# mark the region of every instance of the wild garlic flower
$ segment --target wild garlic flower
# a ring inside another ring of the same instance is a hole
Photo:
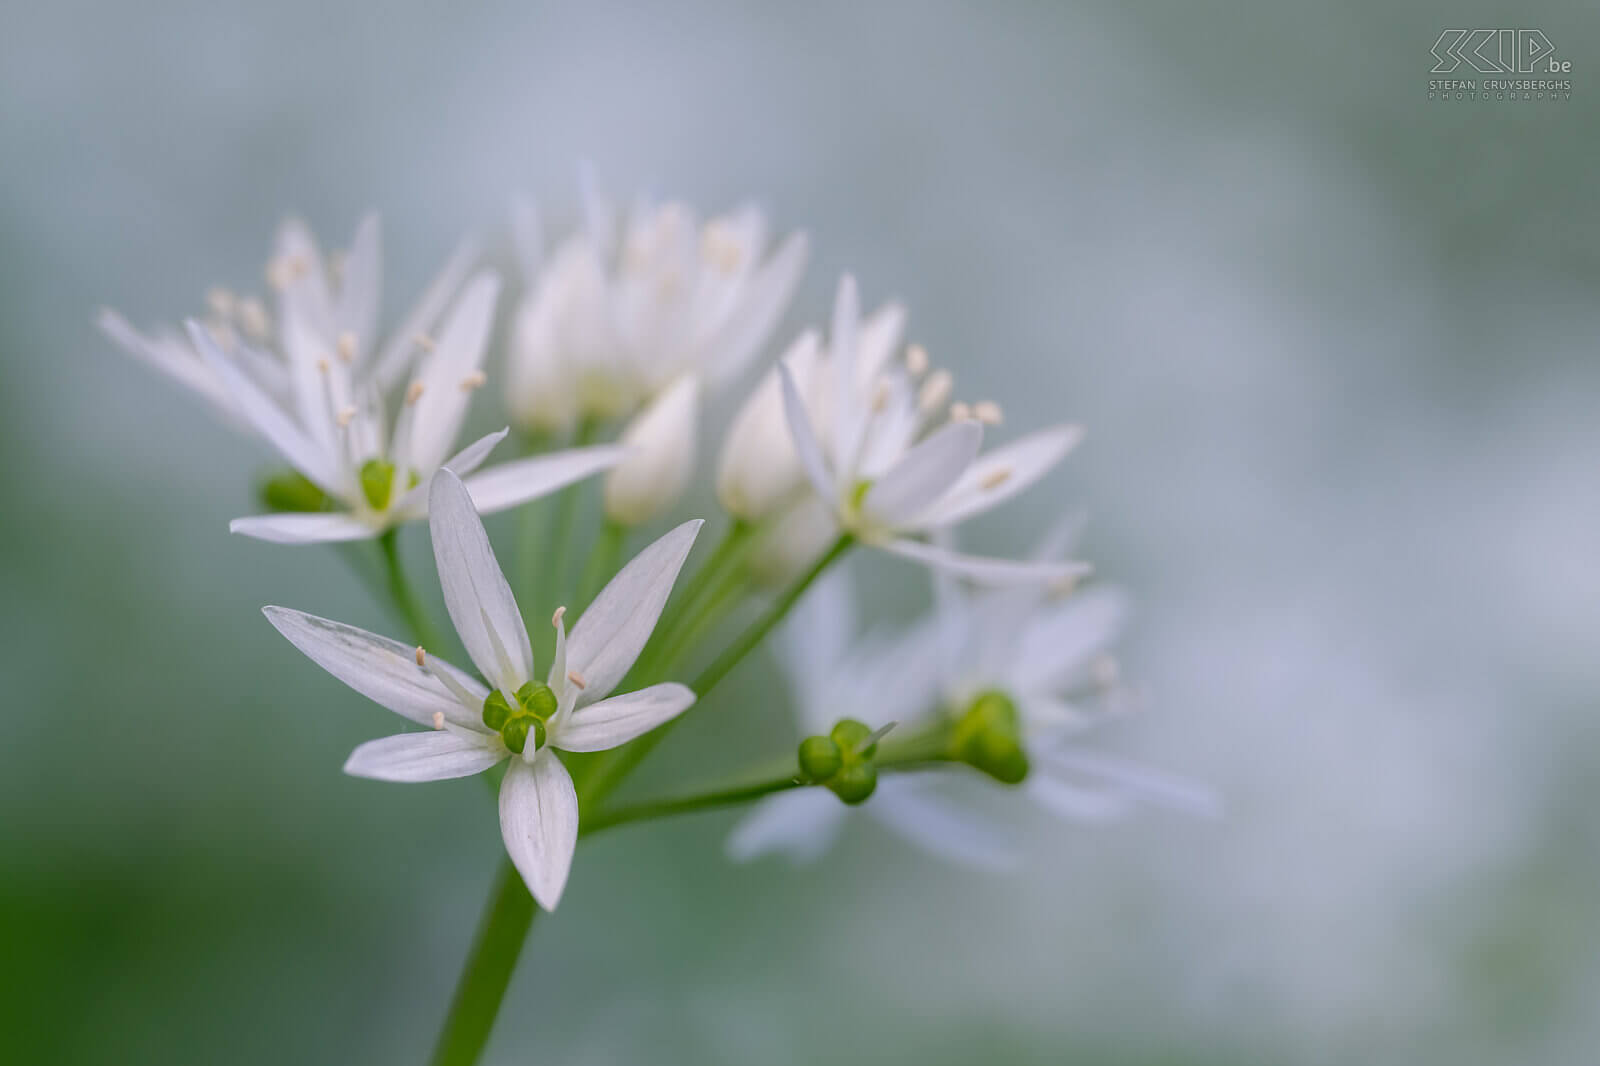
[[[385,781],[418,782],[470,776],[510,760],[499,792],[499,812],[505,848],[541,907],[554,910],[569,874],[579,828],[579,807],[573,780],[554,751],[591,752],[617,747],[671,719],[694,703],[695,694],[682,684],[666,683],[611,697],[647,642],[702,523],[685,522],[642,551],[611,580],[567,635],[563,607],[555,611],[556,645],[550,670],[539,680],[522,616],[463,481],[446,469],[433,479],[428,510],[434,553],[447,610],[465,649],[487,684],[431,654],[357,628],[281,607],[265,607],[266,618],[301,652],[351,688],[428,730],[404,733],[360,745],[345,764],[346,773]]]
[[[528,289],[516,315],[507,378],[508,401],[517,425],[532,431],[567,432],[580,418],[627,418],[682,377],[696,378],[704,387],[715,391],[741,372],[761,348],[788,306],[807,259],[807,238],[795,232],[771,249],[768,223],[760,210],[748,205],[702,223],[688,206],[678,202],[636,202],[618,231],[617,210],[591,188],[586,188],[586,226],[560,244],[546,262],[537,210],[524,203],[514,216]]]
[[[290,395],[285,403],[265,390],[228,355],[204,326],[190,322],[190,338],[243,417],[310,483],[309,502],[294,512],[239,518],[230,523],[231,531],[284,544],[364,539],[426,514],[430,479],[444,465],[465,476],[478,508],[485,513],[506,509],[608,468],[623,456],[620,447],[592,447],[532,457],[473,474],[508,431],[492,433],[451,454],[474,392],[487,381],[481,366],[492,325],[500,280],[487,270],[470,279],[440,325],[436,338],[417,338],[424,352],[391,425],[384,397],[374,377],[362,373],[357,353],[347,348],[324,349],[309,341],[290,345]]]
[[[202,320],[205,330],[240,373],[279,404],[291,405],[304,382],[297,382],[295,368],[335,353],[384,391],[404,376],[417,351],[414,337],[430,334],[466,278],[477,250],[464,241],[387,339],[378,336],[381,284],[381,233],[376,214],[361,220],[347,252],[324,255],[307,225],[294,218],[280,225],[265,273],[273,303],[219,286],[207,292],[208,313]],[[106,308],[97,318],[102,331],[123,350],[191,390],[236,428],[252,426],[232,394],[185,331],[164,325],[144,333],[119,314]]]
[[[1083,563],[1028,563],[964,555],[915,538],[952,527],[1017,495],[1047,473],[1082,437],[1079,427],[1064,425],[1037,432],[980,456],[985,426],[999,424],[1002,411],[992,402],[948,404],[951,385],[947,372],[929,369],[927,352],[916,345],[907,350],[903,366],[890,365],[881,352],[862,345],[856,284],[846,276],[839,287],[834,309],[828,357],[804,380],[805,365],[779,364],[785,414],[799,463],[816,494],[831,508],[838,526],[863,542],[940,570],[989,584],[1061,580],[1087,571]]]

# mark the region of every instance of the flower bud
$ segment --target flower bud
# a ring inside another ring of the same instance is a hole
[[[831,737],[811,736],[801,742],[798,752],[798,759],[802,777],[813,783],[826,783],[837,774],[843,765],[843,757],[839,746]]]
[[[718,462],[716,485],[719,501],[732,516],[754,522],[773,513],[804,485],[805,476],[792,442],[784,406],[779,373],[775,367],[760,379],[729,427]],[[804,396],[808,391],[818,362],[819,340],[813,331],[802,335],[783,356]]]
[[[679,378],[639,413],[626,428],[619,441],[629,450],[619,465],[608,473],[603,487],[606,517],[630,527],[649,521],[675,504],[687,485],[693,469],[698,418],[698,380],[691,375]]]
[[[279,512],[318,512],[327,509],[328,498],[321,488],[295,470],[268,477],[260,486],[260,496],[267,509]]]
[[[1030,767],[1023,743],[1019,712],[1014,702],[1003,692],[992,690],[980,694],[956,722],[952,732],[950,751],[952,756],[1005,784],[1018,784],[1026,778]]]

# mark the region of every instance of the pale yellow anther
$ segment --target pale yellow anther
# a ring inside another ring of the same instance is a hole
[[[888,380],[880,378],[876,385],[871,403],[871,409],[874,414],[880,413],[887,407],[891,393],[891,388]]]
[[[1002,467],[993,470],[984,475],[980,481],[980,488],[985,491],[993,490],[1008,481],[1012,474],[1012,470],[1007,467]]]
[[[980,422],[987,425],[1000,425],[1003,420],[1003,412],[1000,406],[992,401],[981,401],[973,406],[973,416]]]
[[[413,335],[413,342],[425,352],[430,352],[434,351],[436,347],[436,343],[432,337],[425,333],[420,332]]]
[[[239,323],[247,335],[258,341],[266,339],[270,332],[270,322],[264,305],[256,298],[247,298],[238,302],[236,312]]]
[[[442,711],[435,711],[432,716],[432,720],[433,728],[437,730],[443,730],[445,725],[445,717]]]
[[[1067,597],[1074,593],[1078,587],[1080,579],[1075,575],[1067,575],[1050,583],[1047,590],[1052,597],[1059,599]]]
[[[576,671],[569,671],[566,676],[570,682],[580,689],[584,689],[586,685],[584,678]]]
[[[340,360],[346,363],[351,363],[355,360],[357,353],[357,337],[352,331],[344,331],[339,334],[336,343],[336,351]]]
[[[357,413],[357,409],[352,406],[346,406],[337,411],[336,420],[340,428],[347,428],[353,420]]]
[[[424,385],[422,381],[418,380],[414,380],[408,387],[405,396],[405,403],[408,405],[415,405],[424,392]]]
[[[958,422],[970,421],[973,417],[973,413],[971,407],[967,404],[963,402],[952,403],[949,409],[949,417],[951,421]]]
[[[918,398],[918,409],[925,415],[930,415],[945,406],[953,390],[953,377],[948,370],[940,369],[929,375],[920,388]]]
[[[415,660],[418,667],[425,667],[425,649],[420,645],[415,648]]]
[[[705,226],[702,235],[702,254],[714,267],[725,273],[731,273],[738,269],[743,259],[743,249],[730,229],[725,223],[714,221]]]
[[[206,291],[206,301],[213,313],[222,318],[230,318],[236,310],[237,300],[233,293],[225,287],[215,285]]]
[[[551,620],[552,627],[560,628],[567,609],[565,605],[557,607],[553,613]]]
[[[329,372],[331,368],[328,360],[324,358],[318,360],[316,364],[316,369],[321,373],[325,375]]]
[[[905,363],[908,370],[913,376],[920,376],[928,370],[930,363],[930,358],[925,348],[919,344],[910,344],[905,351]]]
[[[461,380],[461,387],[463,391],[472,391],[483,386],[487,380],[486,374],[481,370],[475,370]]]

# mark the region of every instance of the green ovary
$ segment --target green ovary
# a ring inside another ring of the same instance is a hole
[[[523,753],[531,734],[536,751],[545,745],[547,737],[547,722],[557,709],[558,701],[552,689],[541,681],[529,681],[515,692],[512,703],[498,690],[492,691],[484,701],[482,713],[483,722],[488,728],[499,732],[508,749],[519,754]]]

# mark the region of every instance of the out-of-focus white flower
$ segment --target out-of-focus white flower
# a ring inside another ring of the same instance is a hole
[[[281,607],[265,607],[266,618],[298,649],[352,689],[430,730],[404,733],[360,745],[345,764],[348,774],[387,781],[418,782],[470,776],[511,759],[500,789],[499,811],[505,848],[541,907],[555,909],[568,877],[578,833],[579,808],[573,781],[554,751],[593,752],[616,747],[675,717],[694,702],[694,693],[681,684],[665,683],[617,696],[608,696],[633,664],[651,634],[701,523],[686,522],[647,547],[615,576],[567,635],[561,608],[555,613],[556,643],[552,665],[543,682],[536,678],[530,642],[518,607],[464,484],[447,469],[435,477],[430,492],[430,522],[435,558],[448,612],[465,648],[487,685],[435,656],[363,630]]]
[[[984,424],[998,424],[1002,413],[991,403],[945,405],[949,397],[950,379],[941,371],[928,372],[926,352],[919,348],[908,350],[905,369],[860,346],[858,301],[854,279],[842,279],[835,303],[827,367],[813,375],[809,390],[789,365],[779,364],[786,418],[803,471],[819,497],[832,509],[839,526],[862,541],[937,569],[989,584],[1050,581],[1083,574],[1088,568],[1075,562],[1026,563],[965,555],[913,538],[951,527],[1006,500],[1032,485],[1059,461],[1082,436],[1078,427],[1065,425],[1039,431],[980,457]],[[927,375],[919,387],[913,379]]]
[[[787,307],[805,265],[808,244],[803,234],[793,233],[769,252],[768,225],[761,211],[749,205],[702,223],[685,204],[637,202],[618,231],[615,209],[590,187],[585,187],[587,225],[558,246],[546,262],[537,211],[527,203],[518,206],[514,219],[529,287],[516,316],[508,376],[509,403],[516,423],[529,430],[563,432],[579,417],[612,418],[628,416],[676,380],[691,375],[714,391],[740,373],[765,343]]]
[[[508,431],[493,432],[451,455],[473,393],[487,380],[480,368],[491,329],[500,280],[491,272],[480,272],[465,285],[435,337],[421,341],[427,350],[391,424],[376,379],[360,373],[358,358],[347,349],[318,347],[314,332],[289,329],[289,397],[275,398],[232,360],[203,325],[189,323],[190,339],[239,412],[298,472],[324,493],[333,508],[305,513],[280,513],[235,519],[232,531],[285,544],[362,539],[426,514],[429,478],[445,464],[463,476],[474,472]],[[623,454],[617,447],[592,447],[510,462],[471,477],[469,484],[478,508],[485,513],[506,509],[611,467]],[[300,320],[299,302],[291,296],[285,302],[290,323]]]
[[[353,376],[384,391],[404,377],[418,350],[414,338],[431,333],[467,276],[477,252],[471,241],[463,241],[413,307],[386,339],[379,336],[381,281],[381,235],[377,215],[367,215],[358,226],[347,253],[323,254],[308,226],[293,217],[280,225],[265,275],[274,297],[271,308],[260,299],[217,286],[208,292],[204,329],[233,365],[266,395],[288,406],[305,381],[296,379],[296,366],[335,356],[351,367]],[[198,394],[233,426],[251,427],[250,420],[186,332],[163,325],[142,333],[116,312],[106,308],[98,317],[100,327],[119,347]]]
[[[604,486],[604,505],[607,518],[630,527],[648,522],[674,505],[687,486],[694,469],[699,408],[699,380],[686,375],[663,391],[632,419],[618,442],[627,451],[622,461],[607,474]]]
[[[813,494],[808,493],[794,501],[769,524],[749,551],[746,564],[750,577],[759,584],[771,587],[785,586],[800,576],[838,536],[838,527],[832,511]]]

